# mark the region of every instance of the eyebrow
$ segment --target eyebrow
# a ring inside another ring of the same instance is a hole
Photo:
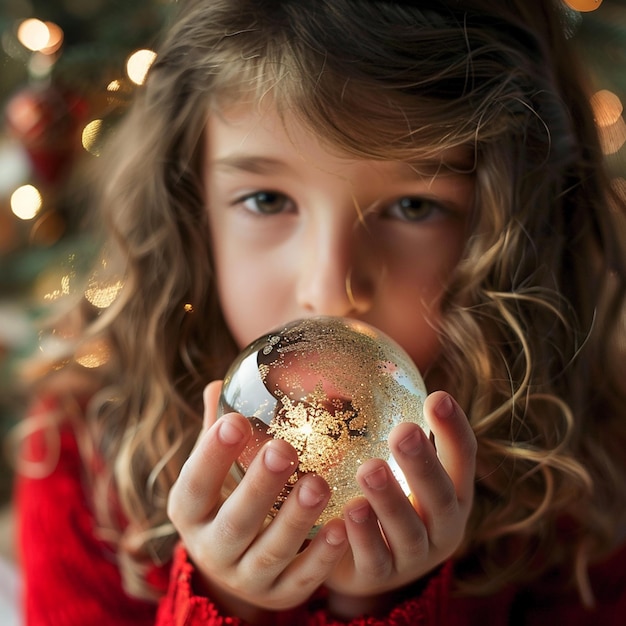
[[[459,176],[472,176],[475,171],[475,160],[467,157],[460,157],[438,161],[434,160],[413,162],[396,162],[404,166],[405,173],[397,174],[393,177],[400,180],[409,180],[419,177],[433,177],[441,173]],[[279,159],[258,155],[251,155],[235,153],[217,159],[209,163],[212,167],[223,170],[237,170],[259,175],[276,174],[283,174],[292,170],[290,164]]]
[[[291,169],[289,165],[281,160],[263,156],[236,154],[223,157],[211,162],[210,165],[217,168],[227,170],[236,170],[243,171],[255,174],[282,173]]]

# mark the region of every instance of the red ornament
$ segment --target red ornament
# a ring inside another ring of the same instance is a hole
[[[74,159],[81,147],[80,133],[87,116],[87,102],[71,92],[54,86],[42,88],[30,87],[18,92],[11,98],[6,106],[5,114],[9,132],[22,143],[31,161],[35,173],[42,182],[48,184],[57,184],[67,175]]]

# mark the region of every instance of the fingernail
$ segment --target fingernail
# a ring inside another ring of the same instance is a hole
[[[295,467],[294,461],[289,457],[274,449],[274,447],[268,446],[265,451],[264,456],[264,461],[267,468],[274,472],[282,472],[291,466]]]
[[[365,522],[369,519],[370,515],[370,509],[369,504],[366,503],[362,505],[348,511],[348,516],[353,522],[361,524]]]
[[[234,445],[242,441],[244,434],[241,430],[226,419],[221,418],[219,422],[218,436],[221,442],[227,445]]]
[[[455,409],[454,404],[450,396],[446,394],[435,406],[435,412],[439,418],[445,419],[451,417],[454,413]]]
[[[318,505],[323,500],[325,496],[324,492],[320,492],[319,490],[308,484],[303,484],[298,492],[298,500],[301,505],[307,507],[312,508]]]
[[[388,482],[387,473],[385,467],[379,467],[378,469],[365,475],[364,480],[367,485],[370,489],[378,490],[382,490],[387,486]]]
[[[405,438],[399,442],[398,447],[401,452],[409,456],[416,456],[419,452],[422,446],[422,437],[419,431],[415,430],[409,435]]]
[[[344,543],[347,539],[345,533],[334,528],[331,528],[326,531],[326,536],[325,536],[327,543],[333,546],[338,546]]]

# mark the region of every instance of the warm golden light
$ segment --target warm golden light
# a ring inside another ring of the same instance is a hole
[[[76,275],[73,274],[63,274],[60,279],[60,285],[49,289],[43,296],[44,301],[54,301],[64,296],[70,295],[72,286],[72,282]],[[51,283],[55,277],[52,277],[50,280]]]
[[[45,54],[53,54],[61,48],[64,38],[63,30],[57,25],[51,22],[44,22],[48,29],[49,36],[47,45],[40,51]]]
[[[602,149],[604,154],[610,155],[618,152],[622,147],[626,141],[626,124],[622,116],[623,110],[623,105],[619,97],[614,93],[606,89],[603,89],[593,94],[590,99],[590,103],[593,111],[595,123],[597,124]]]
[[[63,42],[64,35],[62,29],[57,25],[51,22],[44,22],[35,18],[31,18],[23,21],[19,26],[17,32],[18,41],[28,49],[34,52],[41,52],[45,54],[52,54],[59,50]]]
[[[118,279],[107,282],[101,282],[91,281],[88,287],[85,291],[85,297],[91,304],[97,308],[103,309],[109,307],[116,299],[124,284],[124,281]]]
[[[18,40],[27,48],[32,51],[40,51],[47,47],[50,39],[50,32],[48,26],[40,20],[33,18],[22,21],[18,28],[17,33]]]
[[[110,348],[107,342],[102,339],[95,339],[90,341],[78,348],[75,354],[75,359],[77,363],[86,368],[91,369],[97,368],[103,366],[109,361],[111,354]]]
[[[621,101],[617,95],[608,90],[604,89],[593,94],[590,100],[596,123],[599,127],[609,127],[616,123],[620,117],[623,111],[623,106]]]
[[[91,154],[98,157],[100,154],[99,139],[103,123],[101,119],[95,119],[87,124],[82,131],[81,141],[84,149]]]
[[[615,123],[607,127],[599,127],[599,136],[602,150],[605,155],[611,155],[618,152],[626,142],[626,123],[622,117],[620,116]]]
[[[41,194],[37,188],[29,184],[22,186],[15,190],[11,196],[10,201],[11,208],[16,217],[23,220],[29,220],[33,218],[40,212],[43,203]]]
[[[128,75],[131,81],[138,85],[142,85],[144,83],[148,70],[156,58],[156,54],[154,51],[146,49],[142,49],[133,53],[127,60],[126,69]]]

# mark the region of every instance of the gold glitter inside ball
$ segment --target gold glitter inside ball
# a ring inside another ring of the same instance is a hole
[[[235,411],[247,417],[252,425],[254,434],[233,469],[234,478],[241,480],[252,460],[264,443],[271,438],[283,439],[292,445],[298,453],[299,463],[268,515],[275,516],[300,475],[310,472],[320,474],[332,488],[330,501],[312,531],[312,535],[329,519],[341,516],[344,503],[361,493],[354,476],[360,464],[371,457],[385,459],[408,496],[409,492],[406,480],[389,451],[388,436],[393,427],[402,422],[414,422],[426,429],[422,410],[427,390],[420,374],[408,355],[386,335],[364,323],[344,318],[318,317],[293,322],[274,332],[257,339],[239,355],[226,374],[220,400],[220,414]]]

